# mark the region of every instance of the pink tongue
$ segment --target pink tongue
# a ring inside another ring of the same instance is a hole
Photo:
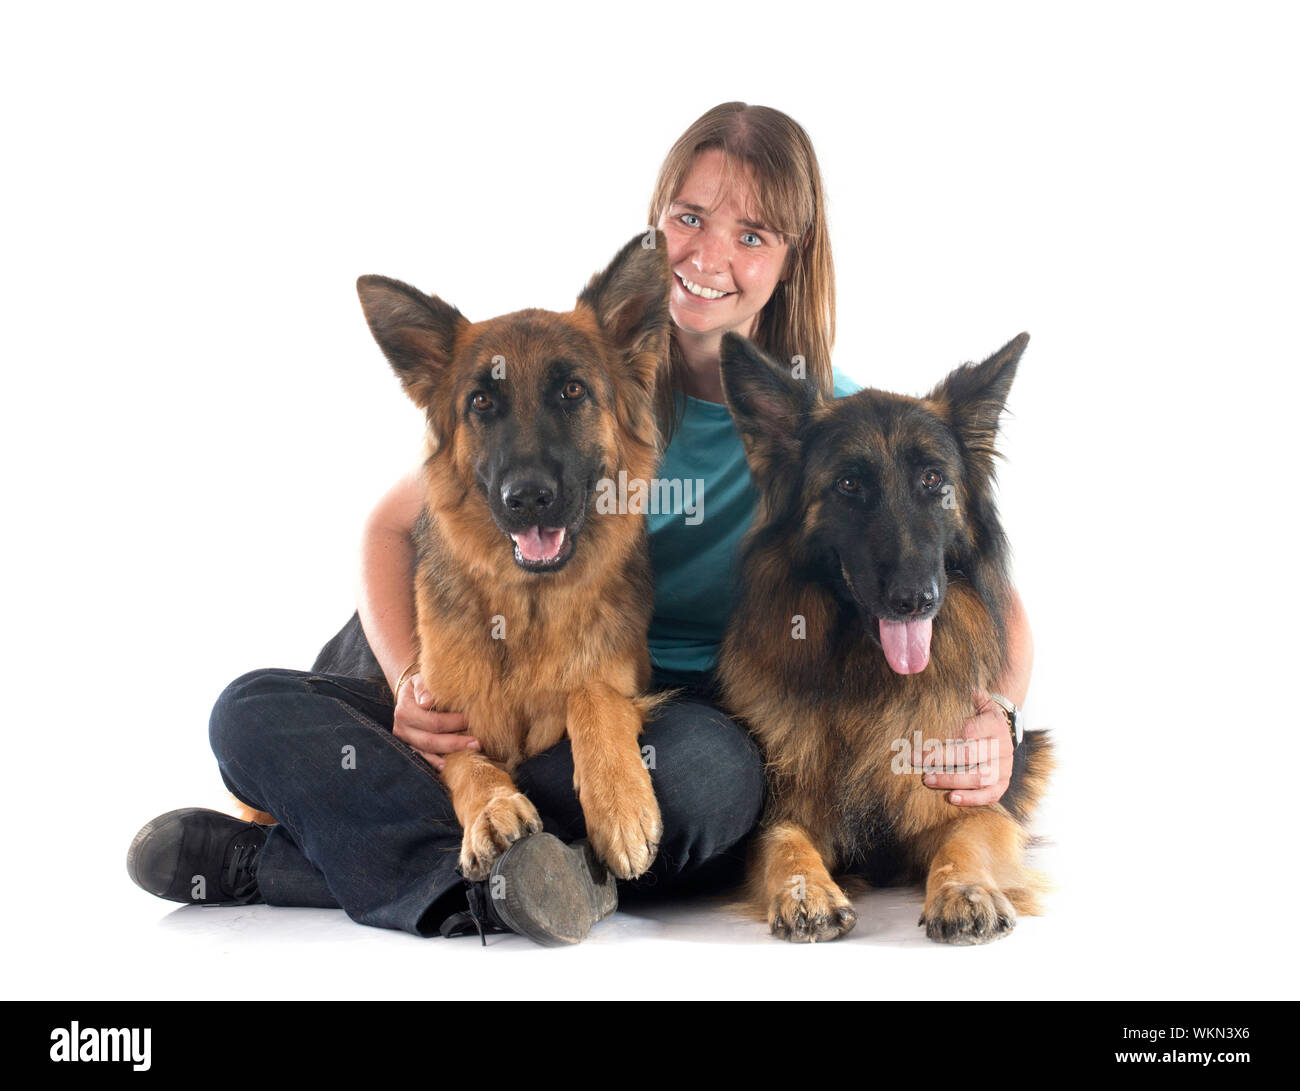
[[[898,674],[920,673],[929,662],[932,620],[898,622],[880,620],[880,641],[890,667]]]
[[[541,561],[554,559],[558,555],[564,539],[565,528],[544,529],[534,526],[524,532],[511,535],[524,559],[528,561]]]

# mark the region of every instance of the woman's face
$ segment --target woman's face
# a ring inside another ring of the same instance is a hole
[[[682,330],[700,334],[734,331],[749,336],[757,316],[772,295],[784,268],[788,247],[783,237],[759,220],[751,188],[744,173],[736,175],[731,188],[724,190],[725,161],[722,150],[712,148],[698,154],[676,197],[664,212],[659,225],[666,235],[670,266],[674,275],[669,306],[674,323]]]

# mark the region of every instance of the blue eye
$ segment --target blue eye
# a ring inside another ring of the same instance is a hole
[[[761,245],[762,241],[760,236],[753,232],[748,232],[741,236],[742,243],[749,247],[755,247]]]
[[[696,214],[690,213],[683,213],[680,217],[681,221],[688,226],[699,226],[699,218]]]

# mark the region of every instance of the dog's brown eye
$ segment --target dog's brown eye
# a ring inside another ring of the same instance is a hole
[[[485,411],[493,407],[493,402],[490,396],[480,390],[471,396],[470,403],[472,408],[479,411]]]
[[[562,392],[562,396],[567,400],[576,400],[582,398],[586,393],[586,387],[580,382],[575,380],[571,380],[564,385]]]
[[[931,490],[938,488],[944,481],[943,474],[935,469],[931,468],[924,471],[921,477],[921,481],[924,487]]]
[[[861,484],[860,480],[854,477],[841,477],[837,482],[837,488],[842,492],[852,494],[858,494],[861,490]]]

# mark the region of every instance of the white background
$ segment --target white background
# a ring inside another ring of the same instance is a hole
[[[7,997],[487,996],[486,958],[514,975],[519,996],[1294,997],[1294,472],[1297,264],[1296,19],[1284,4],[804,4],[731,6],[493,5],[464,12],[406,4],[8,5],[0,29],[3,231],[5,775],[11,804],[3,870],[3,992]],[[1041,823],[1060,890],[1051,913],[988,949],[944,949],[921,938],[910,892],[868,895],[852,938],[815,951],[778,944],[756,926],[698,906],[620,915],[571,952],[544,952],[506,936],[489,949],[362,928],[335,911],[179,909],[130,885],[122,864],[134,830],[161,810],[226,802],[205,738],[210,703],[230,679],[255,666],[304,666],[351,611],[363,515],[418,453],[420,423],[369,337],[353,292],[357,274],[383,272],[444,296],[474,319],[533,305],[565,310],[587,277],[644,225],[652,182],[671,141],[707,107],[733,98],[782,108],[810,132],[824,171],[839,290],[838,365],[866,384],[921,393],[951,367],[1031,331],[1006,426],[1002,504],[1038,649],[1028,715],[1057,732],[1064,763]]]

